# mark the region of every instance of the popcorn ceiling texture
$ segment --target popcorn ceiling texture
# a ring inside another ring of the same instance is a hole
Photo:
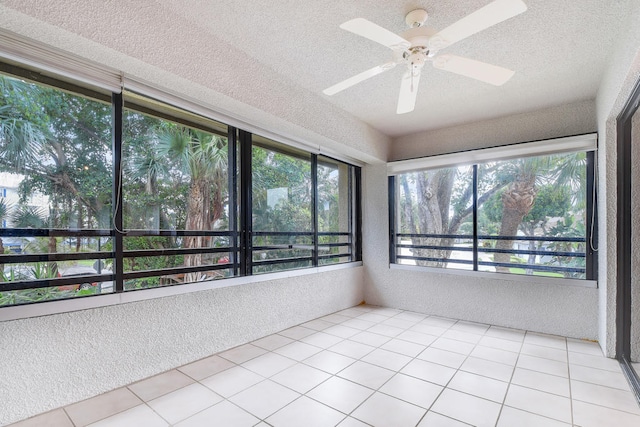
[[[362,267],[337,270],[285,279],[254,283],[81,311],[0,323],[0,379],[0,426],[12,422],[93,396],[324,315],[359,304],[363,300]]]
[[[0,5],[0,27],[106,65],[178,93],[198,99],[216,110],[229,111],[238,118],[285,136],[369,162],[386,161],[389,138],[323,99],[320,95],[287,81],[283,77],[233,46],[208,33],[194,22],[176,14],[168,13],[152,1],[94,2],[67,0],[52,2],[28,0],[19,2],[3,1]]]

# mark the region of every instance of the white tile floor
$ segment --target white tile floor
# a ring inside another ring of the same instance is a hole
[[[347,427],[370,426],[382,427],[527,426],[640,427],[640,409],[632,395],[616,361],[604,358],[595,343],[442,318],[380,307],[357,306],[289,329],[88,400],[38,416],[14,425],[21,427],[50,425],[76,427],[92,426],[195,427],[200,426]]]

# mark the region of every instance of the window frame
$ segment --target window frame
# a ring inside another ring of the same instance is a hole
[[[229,231],[206,233],[230,235],[229,253],[233,255],[230,263],[220,267],[233,270],[233,277],[134,290],[124,290],[124,282],[127,278],[158,275],[184,271],[215,270],[215,265],[156,270],[147,272],[124,272],[124,258],[128,255],[145,255],[139,251],[124,251],[124,237],[144,234],[145,230],[125,230],[123,222],[123,120],[125,107],[145,114],[218,133],[215,128],[208,128],[198,120],[192,122],[180,114],[172,115],[171,111],[183,111],[185,115],[202,117],[202,122],[211,121],[223,123],[216,118],[201,114],[201,109],[194,108],[193,112],[181,105],[176,106],[153,97],[159,92],[137,94],[146,99],[166,106],[165,110],[134,101],[127,101],[122,92],[110,92],[85,84],[75,84],[67,78],[58,78],[40,73],[37,69],[25,68],[0,61],[0,72],[6,75],[111,104],[112,148],[113,177],[112,184],[112,222],[110,228],[102,230],[28,229],[0,228],[0,235],[10,237],[27,234],[31,236],[99,236],[113,238],[113,250],[90,253],[76,253],[0,255],[0,264],[14,264],[36,260],[42,262],[86,259],[113,259],[113,273],[83,276],[83,280],[100,281],[113,281],[113,291],[105,294],[86,295],[39,302],[0,306],[0,321],[68,311],[81,308],[95,307],[196,291],[276,279],[362,265],[361,206],[361,167],[319,152],[308,151],[312,164],[312,177],[317,176],[317,160],[319,155],[345,165],[354,177],[349,186],[350,234],[350,261],[322,266],[318,266],[317,179],[312,181],[314,251],[312,267],[261,274],[259,278],[251,274],[251,164],[252,132],[227,124],[229,192]],[[77,278],[68,277],[0,283],[0,292],[58,286],[77,283]],[[152,230],[152,236],[167,235],[174,236],[190,234],[185,230]],[[288,140],[283,138],[286,142],[274,141],[287,152]],[[302,152],[305,145],[291,147],[292,152]]]
[[[494,278],[498,275],[506,280],[567,284],[591,287],[597,287],[597,269],[598,259],[597,254],[598,236],[596,168],[597,139],[594,133],[551,140],[536,141],[442,155],[389,163],[388,170],[389,260],[390,268],[430,271],[442,273]],[[544,155],[562,154],[570,152],[586,152],[586,194],[585,251],[585,278],[559,278],[491,272],[479,270],[480,263],[478,259],[479,248],[478,241],[487,236],[478,236],[478,165],[484,163],[498,152],[501,156],[494,160],[505,160]],[[397,210],[399,201],[396,194],[398,188],[396,177],[400,174],[424,170],[430,170],[463,165],[472,165],[473,184],[472,211],[471,216],[473,231],[471,251],[473,255],[472,270],[407,265],[398,263],[398,254],[397,239],[403,233],[398,233],[398,225]],[[553,146],[555,140],[575,148],[556,151],[542,149],[540,154],[536,154],[534,149]],[[587,141],[593,138],[594,148],[576,149],[576,146],[590,147],[588,143],[579,143],[583,139]]]

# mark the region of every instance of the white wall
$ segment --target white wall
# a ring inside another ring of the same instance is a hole
[[[0,426],[8,423],[90,397],[298,324],[361,303],[363,299],[362,266],[284,279],[235,286],[138,302],[28,319],[0,322],[0,379]]]
[[[360,303],[363,299],[362,266],[261,283],[256,283],[63,314],[0,323],[0,425],[89,397],[311,319]],[[200,28],[180,17],[165,13],[151,0],[111,2],[91,2],[72,0],[49,1],[3,1],[0,5],[0,28],[96,62],[210,106],[214,110],[294,140],[321,147],[321,152],[333,153],[367,162],[380,163],[386,161],[389,138],[328,103],[319,96],[292,85],[276,73],[220,40],[208,39],[202,44],[191,43]]]
[[[388,237],[387,184],[386,167],[373,165],[364,169],[364,239],[363,258],[365,270],[365,299],[367,303],[411,310],[431,314],[509,327],[562,335],[579,338],[596,339],[598,335],[598,290],[593,288],[545,283],[543,279],[535,283],[526,283],[498,274],[486,277],[394,269],[389,269],[388,250]],[[413,157],[517,142],[593,132],[595,128],[595,108],[592,100],[530,113],[413,135],[394,141],[390,154],[392,158]]]
[[[605,73],[596,98],[599,140],[598,176],[599,182],[599,230],[600,234],[599,273],[599,341],[607,356],[615,357],[616,323],[616,265],[617,261],[616,250],[617,181],[616,130],[616,120],[631,93],[634,84],[640,77],[640,25],[640,0],[630,0],[626,22],[619,23],[626,30],[621,32],[621,38],[616,49],[608,54],[610,66]]]

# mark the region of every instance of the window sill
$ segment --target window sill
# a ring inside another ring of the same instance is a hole
[[[239,277],[156,288],[144,289],[116,294],[107,294],[23,305],[0,307],[0,322],[64,313],[152,299],[195,292],[269,281],[308,275],[337,270],[359,267],[363,265],[361,261],[318,267]]]
[[[574,286],[598,289],[597,281],[593,280],[588,280],[564,278],[558,278],[539,276],[532,276],[491,272],[460,270],[397,264],[390,264],[389,267],[392,270],[401,270],[416,271],[458,276],[466,276],[470,277],[513,282],[520,282],[535,285],[549,284],[563,286]]]

